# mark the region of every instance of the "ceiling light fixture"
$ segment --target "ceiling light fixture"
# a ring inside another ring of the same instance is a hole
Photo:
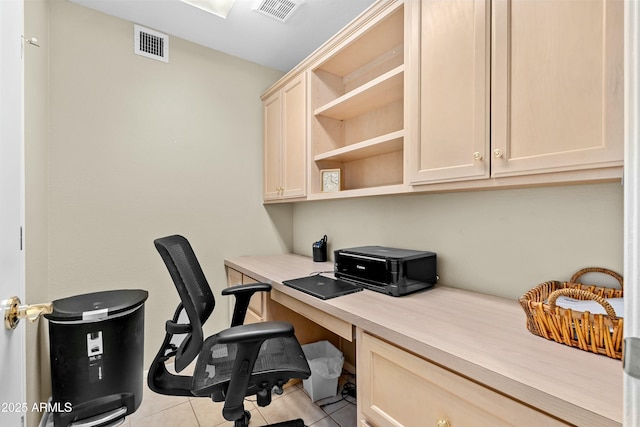
[[[236,0],[179,0],[185,3],[198,8],[205,11],[226,19],[227,16],[235,1]]]

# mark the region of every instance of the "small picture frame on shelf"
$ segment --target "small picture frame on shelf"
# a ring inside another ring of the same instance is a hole
[[[321,184],[322,192],[336,192],[340,191],[342,187],[341,169],[324,169],[319,172],[321,172]]]

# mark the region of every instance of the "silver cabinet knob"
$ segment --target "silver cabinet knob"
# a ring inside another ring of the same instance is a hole
[[[474,152],[473,157],[473,158],[475,161],[479,161],[483,159],[482,153],[478,152]]]
[[[497,148],[493,150],[494,157],[497,158],[502,158],[504,154],[502,150],[498,148]]]

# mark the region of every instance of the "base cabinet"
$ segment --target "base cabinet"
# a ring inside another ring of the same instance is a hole
[[[435,426],[459,427],[506,426],[565,426],[569,425],[458,375],[362,331],[358,330],[357,342],[358,392],[358,422],[361,427],[412,427]]]

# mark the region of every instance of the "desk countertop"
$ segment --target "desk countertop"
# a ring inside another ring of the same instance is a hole
[[[531,334],[525,327],[525,315],[517,301],[441,286],[419,293],[397,298],[366,290],[357,293],[323,301],[283,285],[283,281],[321,271],[333,271],[333,263],[314,263],[310,258],[291,254],[264,256],[251,256],[226,259],[224,264],[259,281],[271,283],[274,289],[341,319],[460,374],[559,418],[580,426],[618,426],[622,424],[622,365],[620,361],[565,346]]]

